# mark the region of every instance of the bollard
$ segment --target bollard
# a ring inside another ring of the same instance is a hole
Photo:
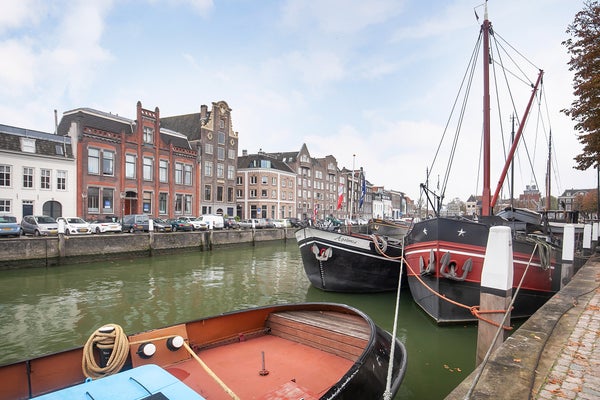
[[[480,312],[492,310],[505,310],[509,307],[512,295],[513,277],[513,253],[511,228],[504,226],[490,227],[481,279],[480,298]],[[478,320],[478,334],[476,360],[478,366],[484,358],[490,347],[497,349],[509,335],[506,330],[494,340],[498,327],[486,321]],[[504,313],[494,313],[490,314],[484,314],[486,319],[501,324],[504,317]],[[510,323],[510,314],[506,320]]]
[[[592,251],[594,251],[594,253],[597,249],[596,248],[598,244],[598,222],[594,222],[593,224],[592,231]]]
[[[592,225],[590,224],[585,224],[584,226],[583,241],[583,255],[586,256],[590,256],[592,252],[591,253],[592,245]]]
[[[574,252],[575,244],[574,246],[575,236],[575,226],[572,224],[565,224],[563,229],[562,252],[562,264],[561,277],[560,288],[562,289],[571,279],[573,274],[574,266]]]

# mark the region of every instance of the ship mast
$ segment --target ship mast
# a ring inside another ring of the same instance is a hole
[[[483,183],[482,206],[481,216],[491,216],[490,201],[490,116],[489,71],[490,59],[489,36],[491,25],[490,21],[488,20],[487,1],[485,2],[484,20],[482,25],[483,35],[483,103],[483,111],[484,115],[483,120],[483,160]]]

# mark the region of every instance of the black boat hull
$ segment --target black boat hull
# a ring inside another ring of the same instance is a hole
[[[324,291],[362,293],[389,291],[397,289],[401,270],[401,246],[397,240],[388,239],[375,235],[353,234],[346,234],[309,227],[296,231],[296,238],[299,246],[306,275],[313,286]],[[380,248],[379,252],[375,247],[375,240]]]

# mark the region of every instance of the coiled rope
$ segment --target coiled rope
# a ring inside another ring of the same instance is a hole
[[[85,376],[89,378],[96,379],[119,372],[125,363],[129,353],[129,344],[128,339],[123,330],[118,324],[107,324],[97,330],[90,336],[83,349],[82,370]],[[100,351],[107,350],[112,350],[105,367],[100,367],[97,363],[94,354],[94,347],[97,347]]]

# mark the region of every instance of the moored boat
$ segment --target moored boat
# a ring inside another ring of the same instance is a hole
[[[309,226],[296,230],[295,235],[299,246],[304,268],[308,278],[312,285],[324,291],[364,293],[390,291],[398,288],[401,271],[402,242],[398,239],[375,234],[355,233],[346,233]]]
[[[382,398],[387,388],[392,395],[397,392],[406,370],[406,352],[402,343],[380,328],[365,314],[346,305],[326,303],[301,303],[269,306],[234,312],[126,336],[117,325],[108,325],[97,330],[85,346],[0,367],[0,399],[62,399],[66,398],[157,399],[220,399],[224,398],[253,399],[333,399]],[[393,378],[387,382],[388,368],[391,361]],[[395,349],[390,360],[392,343]]]
[[[479,304],[481,275],[490,227],[498,225],[510,226],[512,230],[513,264],[513,293],[520,287],[511,315],[515,317],[528,317],[560,289],[562,272],[560,248],[553,243],[551,236],[541,230],[541,219],[538,213],[526,210],[510,208],[494,216],[494,209],[516,150],[525,128],[527,119],[537,93],[541,91],[543,71],[536,69],[537,79],[520,78],[520,82],[526,82],[531,93],[520,121],[518,130],[507,156],[495,192],[491,193],[490,180],[491,138],[490,99],[502,100],[506,98],[500,95],[490,96],[490,68],[503,67],[501,61],[505,59],[515,60],[502,54],[493,58],[494,52],[508,47],[489,42],[497,36],[488,18],[486,2],[484,19],[477,44],[482,44],[483,68],[483,146],[483,181],[480,214],[472,219],[461,217],[452,218],[440,216],[441,202],[445,194],[446,180],[440,194],[430,191],[426,184],[421,185],[429,204],[434,207],[435,217],[415,223],[407,236],[405,254],[409,286],[415,302],[438,323],[472,321],[476,319],[473,307]],[[459,125],[465,120],[462,113],[457,120]],[[507,95],[508,104],[514,105],[514,100]],[[475,56],[468,70],[473,71]],[[470,81],[462,87],[472,87]],[[456,147],[452,147],[451,155],[455,154]],[[468,96],[465,88],[465,104]],[[464,105],[458,108],[464,113]],[[498,115],[501,107],[498,103]]]
[[[410,229],[411,228],[411,224],[405,221],[396,221],[384,219],[375,218],[368,221],[368,229],[369,233],[374,233],[383,236],[391,237],[400,239],[404,238]]]

